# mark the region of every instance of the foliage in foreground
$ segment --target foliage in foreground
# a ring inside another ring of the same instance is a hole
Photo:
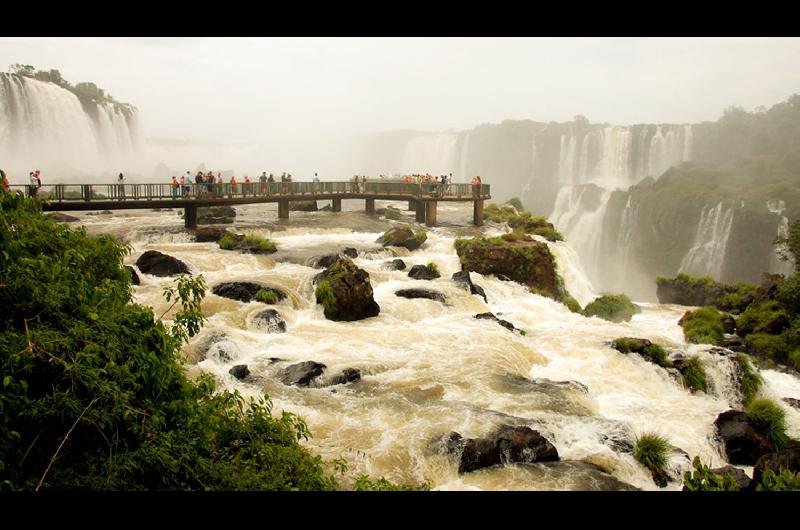
[[[731,476],[714,473],[710,468],[702,463],[699,457],[695,457],[693,461],[694,472],[688,470],[684,475],[684,486],[686,491],[739,491],[740,487]],[[771,470],[765,470],[755,487],[755,491],[800,491],[800,473],[784,470],[779,475]]]
[[[662,474],[665,472],[670,445],[666,439],[653,433],[644,433],[636,439],[634,450],[634,458],[641,463],[649,470],[654,473]]]

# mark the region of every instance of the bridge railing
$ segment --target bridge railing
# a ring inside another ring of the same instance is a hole
[[[99,184],[64,184],[44,185],[39,188],[29,185],[11,185],[12,190],[53,202],[107,200],[141,200],[235,198],[260,197],[285,197],[300,200],[309,199],[317,195],[366,195],[378,198],[382,196],[393,197],[402,196],[411,199],[462,198],[485,198],[490,196],[489,185],[419,183],[368,181],[364,183],[345,181],[341,182],[270,182],[206,183],[190,183],[174,186],[169,183]]]

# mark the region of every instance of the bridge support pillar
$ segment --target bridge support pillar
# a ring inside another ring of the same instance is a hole
[[[484,200],[474,200],[473,217],[473,224],[476,226],[482,226],[483,222]]]
[[[184,213],[185,227],[189,229],[197,229],[197,206],[188,206],[184,208]]]
[[[414,211],[416,208],[416,201],[413,200],[409,200],[408,203],[408,211]]]
[[[289,219],[289,199],[283,199],[278,201],[278,205],[279,219]]]
[[[425,222],[426,226],[432,227],[436,225],[437,211],[437,201],[426,201],[425,216],[426,217]]]
[[[333,198],[331,201],[332,212],[341,212],[342,210],[342,199],[340,198]]]
[[[426,214],[426,203],[422,201],[415,201],[416,217],[416,222],[423,223],[425,222]]]
[[[365,199],[365,210],[367,215],[375,215],[375,199]]]

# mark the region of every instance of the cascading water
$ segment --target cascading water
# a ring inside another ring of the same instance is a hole
[[[770,212],[776,214],[780,218],[777,230],[776,238],[784,239],[788,237],[789,231],[789,221],[787,217],[783,215],[786,205],[782,199],[777,201],[767,201],[767,207]],[[775,274],[781,274],[788,277],[794,272],[794,263],[790,260],[783,260],[779,254],[779,250],[777,247],[771,258],[769,268],[769,272]]]
[[[522,285],[472,273],[472,280],[485,289],[488,302],[469,293],[449,278],[461,268],[453,246],[455,236],[490,234],[491,229],[463,226],[471,211],[465,205],[443,207],[440,213],[452,226],[429,229],[426,244],[415,252],[380,247],[373,242],[390,224],[349,210],[346,200],[343,213],[333,217],[325,212],[294,213],[288,226],[272,225],[263,220],[278,218],[275,205],[238,206],[237,225],[247,225],[244,231],[268,236],[278,244],[279,252],[267,257],[220,250],[215,243],[190,243],[175,212],[130,211],[109,218],[79,214],[91,233],[109,233],[131,241],[134,251],[125,261],[131,265],[144,250],[159,250],[183,260],[211,286],[222,281],[257,281],[286,290],[288,299],[273,306],[287,322],[286,333],[268,334],[252,321],[265,304],[237,302],[208,293],[202,305],[208,320],[200,335],[185,348],[188,373],[211,372],[221,388],[236,389],[248,396],[270,395],[276,410],[294,411],[306,420],[314,437],[306,444],[327,461],[344,456],[352,472],[407,483],[428,481],[434,489],[616,489],[622,481],[644,489],[657,489],[647,471],[613,441],[632,441],[636,435],[654,430],[688,453],[713,466],[724,465],[724,458],[713,438],[713,421],[719,413],[738,404],[738,392],[730,383],[731,362],[707,351],[707,346],[686,344],[677,322],[686,308],[646,303],[630,323],[616,324],[575,314],[553,300],[532,294]],[[502,423],[532,426],[556,445],[561,463],[493,467],[459,475],[455,461],[437,452],[434,441],[454,429],[467,437],[483,436]],[[312,279],[319,271],[303,264],[309,257],[349,246],[359,249],[355,263],[368,272],[381,313],[378,317],[356,322],[326,321],[315,299]],[[610,340],[623,336],[645,337],[678,351],[700,356],[708,368],[713,392],[691,394],[664,370],[635,355],[624,355],[607,346]],[[350,367],[362,370],[361,382],[339,386],[286,387],[277,378],[278,371],[289,364],[308,360],[327,364],[326,378]],[[549,243],[568,290],[583,303],[595,294],[568,242]],[[134,289],[136,299],[161,314],[168,306],[161,293],[173,280],[141,274],[142,284]],[[411,280],[405,271],[386,270],[382,262],[400,254],[409,266],[437,262],[443,277],[432,281]],[[766,392],[777,397],[800,397],[800,380],[787,374],[765,374]],[[432,288],[447,297],[447,303],[399,298],[393,293],[402,288]],[[524,336],[473,316],[489,310],[527,332]],[[239,382],[227,372],[236,364],[247,364],[253,375]],[[790,436],[800,431],[800,413],[786,406]],[[678,475],[690,465],[686,458],[670,460]],[[680,481],[671,483],[668,489],[680,489]]]
[[[98,175],[105,172],[114,172],[131,167],[139,143],[135,120],[135,111],[130,110],[128,115],[111,103],[99,104],[89,113],[73,93],[56,85],[27,77],[1,73],[0,78],[0,157],[15,183],[26,183],[26,174],[33,169],[41,169],[46,177],[55,178],[76,175]]]
[[[725,207],[721,201],[714,207],[708,207],[703,209],[692,248],[688,252],[684,257],[680,265],[679,272],[698,276],[709,275],[716,279],[720,279],[728,239],[730,235],[734,214],[732,207]]]
[[[413,137],[407,144],[403,154],[401,171],[406,174],[427,173],[434,175],[448,174],[454,172],[456,165],[456,146],[459,135],[453,134],[439,134],[437,135],[426,135]]]

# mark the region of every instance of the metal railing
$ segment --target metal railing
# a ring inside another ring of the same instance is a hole
[[[44,185],[38,188],[30,185],[11,185],[12,191],[17,190],[27,195],[54,202],[82,201],[87,202],[96,200],[113,201],[163,200],[172,199],[177,201],[184,200],[237,198],[287,198],[299,200],[309,200],[319,195],[368,196],[377,198],[402,196],[411,199],[431,199],[442,198],[470,200],[490,197],[489,185],[388,182],[287,182],[213,183],[193,183],[174,186],[170,183],[116,184],[66,184]]]

